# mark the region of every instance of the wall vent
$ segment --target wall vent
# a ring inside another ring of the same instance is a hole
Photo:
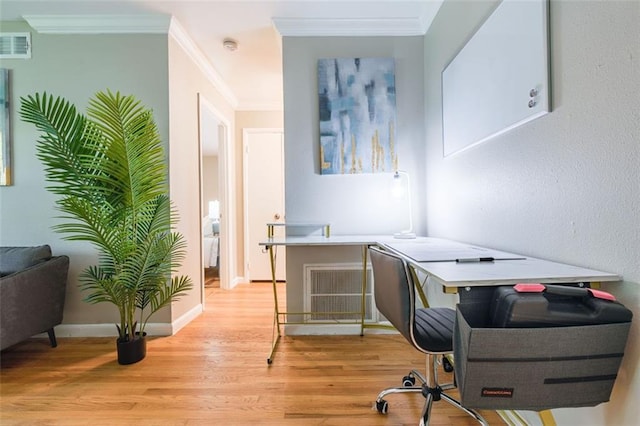
[[[304,264],[304,286],[305,290],[304,305],[305,311],[318,313],[304,321],[310,323],[321,321],[350,322],[361,319],[359,314],[347,314],[335,315],[330,312],[360,312],[362,293],[362,275],[363,271],[361,263],[341,263],[337,264]],[[367,270],[367,286],[365,298],[365,322],[378,322],[381,316],[375,308],[372,291],[373,285],[373,274],[369,264]]]
[[[31,34],[27,32],[25,33],[0,33],[0,58],[11,59],[19,58],[24,59],[31,58]]]

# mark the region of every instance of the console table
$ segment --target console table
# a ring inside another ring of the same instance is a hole
[[[420,271],[436,283],[442,285],[444,292],[458,293],[461,303],[485,303],[492,287],[502,285],[513,285],[521,282],[590,284],[608,281],[620,281],[621,277],[616,274],[544,260],[439,238],[421,237],[410,240],[400,240],[384,235],[330,235],[327,224],[314,224],[323,229],[323,235],[273,237],[273,227],[269,226],[268,239],[259,243],[267,249],[270,259],[274,297],[274,322],[271,351],[267,360],[268,364],[272,363],[277,345],[282,334],[281,325],[297,323],[285,321],[287,316],[295,315],[304,316],[313,315],[313,312],[288,312],[280,310],[277,296],[275,271],[276,263],[274,248],[278,246],[308,247],[315,246],[360,246],[362,251],[362,293],[361,310],[357,312],[323,312],[323,314],[357,314],[360,318],[351,322],[361,325],[361,336],[367,327],[381,328],[385,325],[365,324],[365,307],[368,247],[374,245],[394,252],[404,258],[414,271]],[[420,296],[425,306],[429,306],[423,292]],[[315,324],[324,324],[320,321]]]
[[[280,238],[273,238],[273,228],[271,226],[268,239],[259,244],[267,248],[270,256],[275,305],[274,314],[274,328],[271,351],[267,363],[272,363],[278,341],[281,336],[281,325],[286,324],[281,318],[295,313],[279,311],[276,289],[274,246],[333,246],[340,245],[361,246],[363,267],[362,284],[362,301],[359,322],[362,336],[365,327],[380,325],[365,324],[365,302],[368,247],[374,245],[393,252],[405,259],[416,277],[419,270],[435,283],[441,285],[444,292],[457,293],[461,304],[473,303],[486,304],[495,286],[512,285],[523,282],[550,283],[560,283],[580,285],[596,285],[602,282],[621,281],[621,277],[617,274],[504,252],[483,247],[442,239],[422,237],[412,240],[401,241],[390,236],[370,235],[353,235],[331,236],[328,227],[324,229],[323,236],[291,236]],[[550,410],[546,410],[538,413],[543,425],[547,426],[556,425]],[[425,306],[429,306],[422,292],[421,297]]]
[[[362,255],[362,285],[361,310],[352,312],[322,312],[323,315],[340,315],[349,314],[358,316],[357,320],[346,321],[342,323],[360,324],[360,334],[364,335],[364,329],[368,327],[389,328],[389,326],[365,323],[365,307],[367,271],[368,247],[393,237],[374,235],[330,236],[328,227],[323,226],[323,236],[297,236],[273,237],[273,229],[270,225],[268,232],[268,240],[258,243],[267,249],[270,259],[274,300],[274,315],[271,350],[266,363],[271,364],[282,333],[281,327],[286,324],[298,324],[302,322],[287,321],[287,316],[297,316],[308,317],[317,313],[311,312],[292,312],[280,310],[276,287],[277,283],[275,274],[276,264],[275,248],[279,246],[288,247],[335,246],[360,246]],[[335,324],[335,322],[325,321],[316,321],[313,323],[319,325],[326,324]]]

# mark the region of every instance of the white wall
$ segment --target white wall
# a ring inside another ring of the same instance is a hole
[[[616,295],[635,315],[625,355],[610,402],[594,408],[553,410],[558,425],[636,425],[640,416],[638,405],[640,398],[640,345],[638,319],[640,315],[640,216],[640,3],[636,1],[596,1],[584,2],[551,0],[550,11],[552,113],[453,157],[442,158],[441,72],[497,2],[446,1],[425,37],[426,149],[425,161],[427,173],[426,188],[428,232],[430,236],[444,237],[617,273],[624,277],[624,282],[606,285],[605,289]]]

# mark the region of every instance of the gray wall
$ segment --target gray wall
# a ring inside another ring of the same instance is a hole
[[[625,282],[603,285],[639,317],[640,313],[640,228],[637,221],[640,208],[640,30],[640,2],[603,1],[583,2],[552,0],[550,6],[552,113],[451,158],[442,159],[441,71],[495,7],[497,1],[446,1],[423,40],[408,38],[284,38],[286,209],[287,220],[331,222],[334,233],[389,233],[395,230],[381,202],[376,201],[383,183],[383,175],[320,176],[318,170],[318,123],[316,60],[323,57],[396,56],[398,97],[398,131],[404,135],[400,169],[410,170],[414,183],[414,215],[418,230],[431,236],[454,239],[622,274]],[[640,398],[638,325],[634,320],[623,363],[610,402],[594,408],[553,410],[558,425],[635,425],[640,415],[637,402]],[[313,248],[287,249],[288,309],[300,308],[303,262],[359,261],[359,250],[342,249],[332,256]],[[439,297],[445,303],[453,304],[454,299]],[[413,73],[423,68],[421,77]],[[424,65],[414,63],[423,59]]]
[[[98,91],[109,89],[136,96],[148,107],[153,109],[162,139],[167,142],[169,133],[168,108],[167,35],[140,35],[133,37],[125,35],[41,35],[25,24],[2,22],[2,31],[30,31],[32,35],[32,58],[28,60],[18,59],[3,59],[1,66],[11,70],[12,87],[13,163],[14,167],[13,186],[0,187],[0,246],[50,244],[54,254],[68,254],[71,261],[64,319],[64,324],[87,324],[112,323],[118,314],[114,307],[104,304],[92,306],[82,301],[83,296],[77,286],[77,275],[86,267],[97,262],[96,252],[89,244],[63,241],[60,235],[52,232],[51,226],[57,223],[54,207],[55,197],[46,191],[43,168],[36,156],[35,142],[38,136],[34,126],[23,123],[18,116],[20,97],[43,91],[67,98],[83,112],[91,96]],[[159,322],[167,321],[169,317],[166,311],[152,319]]]
[[[317,79],[317,60],[321,58],[354,57],[395,57],[396,75],[397,119],[397,139],[399,154],[399,168],[412,173],[414,194],[422,192],[422,165],[420,160],[424,153],[423,108],[423,37],[357,37],[353,38],[325,37],[306,38],[285,37],[283,41],[285,132],[285,152],[286,212],[288,221],[310,221],[331,222],[333,234],[361,234],[399,231],[407,212],[389,206],[389,198],[380,189],[387,188],[391,178],[391,174],[319,175],[319,135]],[[416,199],[413,216],[419,217],[422,206]]]
[[[497,2],[445,1],[425,38],[426,170],[427,223],[429,236],[444,237],[622,274],[625,282],[603,286],[636,313],[626,352],[610,403],[594,408],[575,410],[553,410],[559,425],[635,425],[640,415],[637,403],[640,399],[640,345],[638,319],[640,315],[640,216],[640,14],[640,3],[636,1],[550,1],[552,113],[453,157],[442,159],[441,72]]]
[[[391,234],[407,228],[407,211],[393,204],[390,191],[391,173],[348,175],[319,175],[319,141],[317,71],[317,61],[321,58],[360,57],[394,57],[396,70],[397,134],[400,169],[411,173],[412,181],[414,227],[424,231],[424,205],[416,194],[424,194],[424,156],[423,37],[284,37],[283,42],[285,152],[285,185],[286,221],[291,222],[330,222],[332,235],[345,234]],[[287,248],[287,301],[289,309],[301,309],[303,263],[317,263],[320,255],[323,262],[360,262],[360,248],[339,250],[328,257],[319,249]]]
[[[146,35],[142,34],[92,35],[45,35],[37,33],[24,22],[0,22],[3,32],[32,32],[33,59],[3,60],[0,66],[10,69],[13,82],[14,124],[14,186],[0,187],[0,245],[21,245],[50,244],[55,254],[68,254],[71,259],[70,272],[63,323],[57,334],[80,336],[114,335],[117,310],[109,304],[89,305],[82,300],[84,296],[78,289],[78,276],[83,269],[97,262],[97,254],[90,244],[64,241],[50,229],[56,222],[55,197],[46,191],[43,168],[36,156],[35,141],[38,136],[33,126],[22,123],[17,115],[18,103],[21,96],[44,91],[66,97],[83,112],[91,95],[100,90],[111,89],[134,95],[153,111],[166,149],[170,195],[181,217],[176,228],[185,238],[189,255],[182,264],[179,274],[190,276],[194,282],[194,290],[151,318],[150,333],[166,334],[176,330],[198,314],[202,308],[201,227],[200,168],[193,165],[199,163],[200,153],[198,134],[198,99],[203,98],[215,108],[227,124],[231,142],[230,151],[236,151],[234,111],[187,50],[188,40],[178,39],[181,33]],[[236,245],[230,249],[228,281],[238,282]],[[237,241],[240,230],[236,229],[237,219],[230,227],[228,241]],[[235,195],[232,190],[228,197],[233,219],[239,215],[235,205]],[[234,189],[239,180],[232,174],[239,173],[232,162],[228,179]],[[233,162],[238,154],[233,152],[230,157]]]

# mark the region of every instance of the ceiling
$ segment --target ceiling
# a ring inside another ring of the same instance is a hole
[[[177,27],[183,43],[185,38],[195,54],[207,63],[208,74],[214,80],[223,95],[236,110],[283,110],[282,59],[282,36],[407,36],[424,34],[444,0],[345,0],[155,0],[0,0],[0,21],[26,21],[40,32],[75,32],[79,33],[140,32],[143,25],[146,32],[167,32],[170,24],[173,32]],[[212,123],[209,130],[204,128],[203,155],[217,155],[218,145],[216,126]],[[227,38],[235,40],[238,46],[236,51],[226,50],[222,42]],[[216,123],[213,117],[203,122]]]
[[[237,110],[281,110],[283,101],[281,36],[293,35],[416,35],[424,33],[444,0],[382,0],[374,1],[352,0],[327,0],[321,1],[301,0],[54,0],[0,0],[0,21],[23,20],[25,16],[32,18],[47,15],[65,16],[71,15],[98,18],[108,15],[112,18],[126,18],[134,16],[173,16],[183,31],[209,63],[213,72],[225,88],[226,97]],[[238,49],[232,53],[223,47],[224,38],[231,38],[237,41]]]

